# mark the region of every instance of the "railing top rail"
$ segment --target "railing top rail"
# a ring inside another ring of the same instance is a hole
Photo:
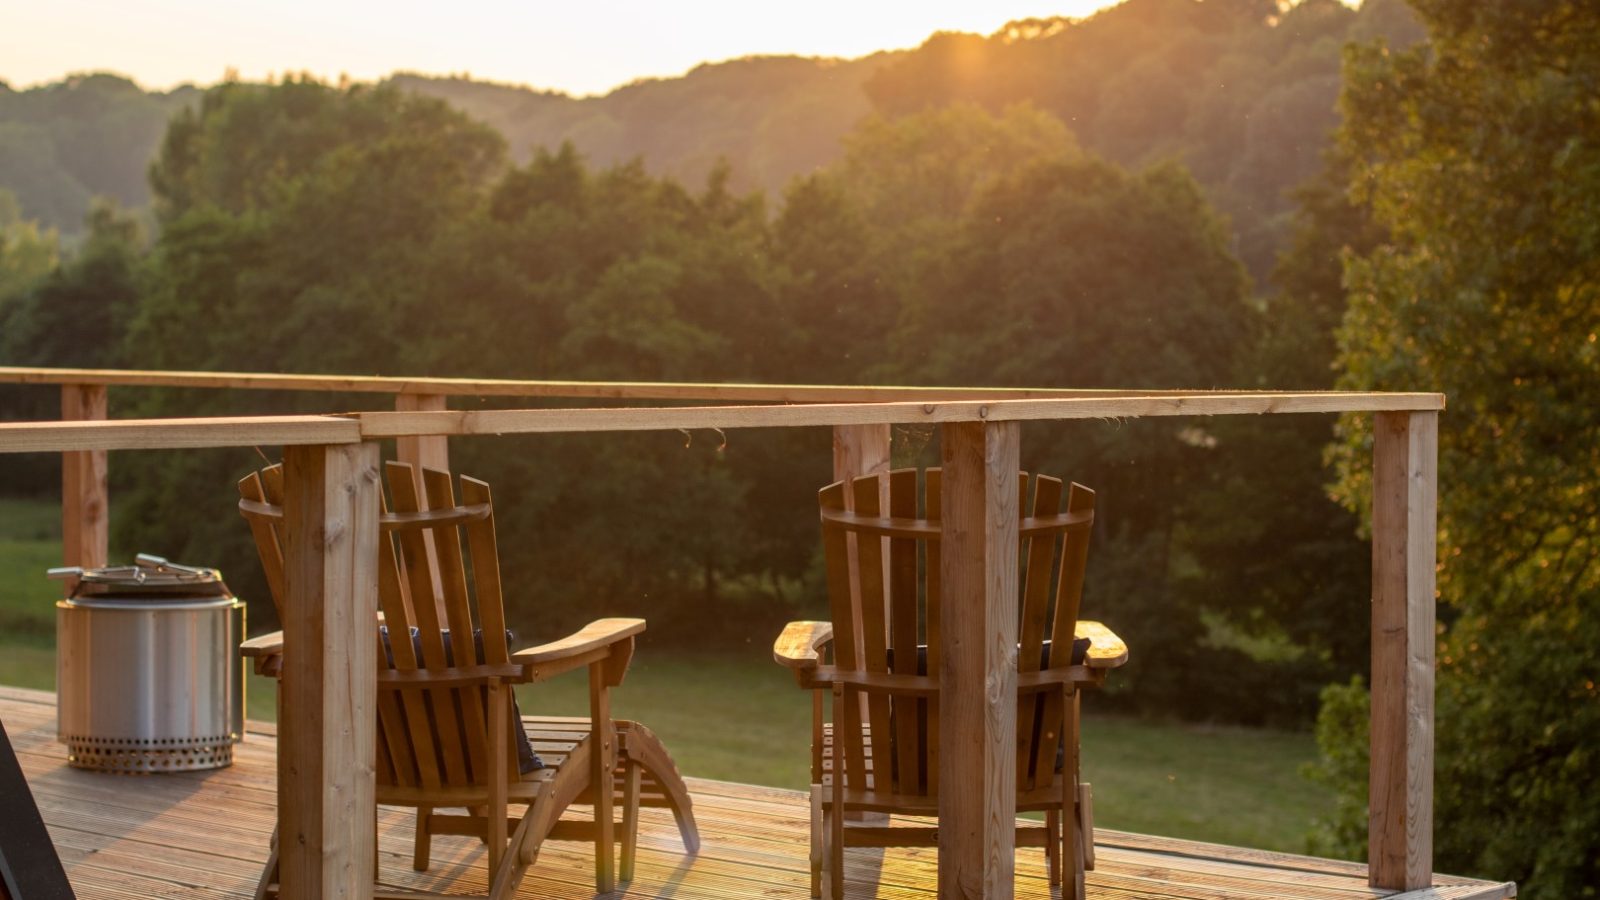
[[[358,420],[339,416],[260,416],[256,417],[228,417],[0,423],[0,453],[106,450],[309,445],[356,443],[363,440]]]
[[[1087,397],[1015,400],[818,404],[771,406],[717,406],[351,413],[345,416],[279,416],[0,424],[0,453],[119,449],[351,443],[365,439],[433,435],[588,432],[933,423],[969,421],[1019,421],[1162,416],[1409,411],[1442,410],[1445,396],[1435,393],[1249,393],[1185,392],[1154,396],[1136,393]]]
[[[1157,397],[1181,397],[1207,392],[1191,390],[818,385],[667,382],[606,382],[371,376],[272,373],[6,367],[0,365],[0,383],[55,385],[101,385],[491,397],[688,401],[710,401],[730,403],[838,403],[889,402]],[[1278,392],[1228,391],[1233,395],[1273,396]],[[1320,392],[1328,396],[1346,396],[1337,392]]]

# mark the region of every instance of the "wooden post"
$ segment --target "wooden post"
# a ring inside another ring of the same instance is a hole
[[[398,460],[411,463],[419,468],[426,467],[449,471],[448,437],[443,435],[398,437],[396,452]],[[400,412],[415,411],[441,411],[447,409],[447,396],[431,394],[396,394],[395,399],[395,409]]]
[[[1008,900],[1014,893],[1016,707],[1019,528],[1018,521],[1019,423],[949,423],[942,427],[943,492],[939,755],[939,897]]]
[[[448,436],[442,435],[396,437],[396,456],[399,461],[414,465],[414,480],[419,498],[425,505],[428,495],[422,479],[422,471],[425,467],[449,472]],[[430,530],[422,534],[439,622],[447,622],[448,618],[445,606],[441,567],[438,562],[435,534]],[[447,396],[433,394],[396,394],[395,405],[397,411],[441,411],[447,409]]]
[[[1369,806],[1369,883],[1376,888],[1407,892],[1430,887],[1432,871],[1434,687],[1438,412],[1381,412],[1374,422],[1372,646]]]
[[[104,450],[63,452],[62,457],[62,515],[63,565],[89,568],[107,565],[108,559],[108,513],[107,454]],[[107,390],[104,384],[64,384],[61,391],[61,418],[66,421],[103,420],[107,419]],[[69,583],[64,586],[68,595],[76,585]]]
[[[280,836],[280,883],[282,896],[323,900],[370,900],[373,894],[371,867],[374,856],[376,691],[375,623],[378,573],[379,447],[371,442],[351,445],[285,447],[286,596],[283,617],[285,660],[279,688],[284,714],[279,723],[278,760]]]

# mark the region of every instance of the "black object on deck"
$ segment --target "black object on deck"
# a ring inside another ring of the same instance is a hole
[[[7,900],[73,900],[75,896],[30,790],[27,785],[14,750],[0,722],[0,898]]]

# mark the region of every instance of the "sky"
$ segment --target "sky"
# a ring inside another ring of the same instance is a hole
[[[988,34],[1015,18],[1089,14],[1112,0],[788,0],[676,0],[669,2],[506,0],[183,0],[0,0],[0,79],[18,89],[84,71],[112,71],[131,77],[146,88],[163,89],[187,82],[209,85],[232,69],[248,81],[286,72],[308,72],[331,79],[373,80],[400,69],[433,74],[470,74],[475,78],[585,94],[601,93],[641,77],[678,76],[699,63],[765,53],[852,57],[879,50],[914,47],[938,29]]]

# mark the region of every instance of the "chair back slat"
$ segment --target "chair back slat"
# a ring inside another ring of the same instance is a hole
[[[1050,664],[1051,668],[1070,665],[1087,562],[1090,533],[1088,526],[1064,530],[1062,537],[1058,573],[1054,583],[1051,629]],[[1039,710],[1038,739],[1035,744],[1033,766],[1036,779],[1045,782],[1053,773],[1059,736],[1067,724],[1067,717],[1072,715],[1057,692],[1042,694]],[[1067,488],[1067,516],[1083,516],[1092,524],[1095,495],[1093,491],[1075,482]]]
[[[1059,533],[1041,532],[1019,542],[1023,557],[1023,585],[1020,607],[1018,665],[1020,672],[1039,672],[1046,635],[1050,633],[1048,619],[1053,596],[1052,583]],[[1041,695],[1020,699],[1017,717],[1017,748],[1016,771],[1023,788],[1037,787],[1039,776],[1047,783],[1053,776],[1053,765],[1040,773],[1035,767],[1040,736],[1035,733],[1046,698]],[[1062,483],[1059,479],[1041,475],[1035,478],[1031,503],[1026,499],[1019,507],[1024,517],[1040,517],[1054,515],[1060,507]]]
[[[833,623],[835,666],[842,672],[938,677],[942,649],[939,617],[942,472],[929,468],[924,479],[920,514],[917,471],[903,470],[832,484],[818,493]],[[1025,471],[1019,481],[1021,523],[1018,670],[1025,673],[1071,665],[1093,510],[1093,492],[1076,484],[1066,491],[1061,480],[1042,475],[1030,481]],[[938,699],[892,693],[883,687],[847,687],[834,724],[835,760],[843,764],[845,784],[852,789],[926,797],[938,794]],[[1060,690],[1019,692],[1017,723],[1017,786],[1020,791],[1047,787],[1054,782],[1065,711]],[[881,502],[883,479],[887,479],[887,507]],[[1060,511],[1064,493],[1068,496],[1066,514]],[[870,755],[863,730],[870,734]]]
[[[441,670],[450,667],[442,630],[449,627],[448,619],[441,619],[442,600],[434,594],[434,579],[424,530],[420,528],[400,528],[389,531],[389,539],[396,544],[399,576],[410,588],[412,619],[401,623],[386,620],[391,646],[406,639],[415,626],[421,651],[420,669]],[[444,786],[471,784],[470,759],[454,689],[431,689],[423,687],[416,690],[427,699],[434,738],[428,746],[437,754]],[[429,506],[409,463],[391,462],[386,465],[393,512],[401,515],[425,511]]]
[[[265,516],[246,513],[245,517],[256,544],[270,592],[280,621],[282,617],[281,597],[286,593],[285,583],[283,545],[283,525],[281,517],[274,519]],[[282,465],[274,465],[260,472],[252,472],[238,483],[238,489],[243,499],[282,508]]]
[[[901,537],[888,539],[889,555],[890,638],[892,650],[892,670],[895,674],[917,675],[919,651],[918,552],[919,540]],[[925,726],[926,702],[921,698],[901,696],[892,698],[895,735],[895,790],[900,793],[920,794],[926,787],[923,769],[924,751],[918,731]],[[917,470],[905,469],[892,472],[889,477],[889,516],[900,519],[917,519]]]
[[[450,635],[451,657],[456,667],[468,667],[478,664],[471,600],[467,588],[465,567],[458,527],[427,527],[423,534],[432,534],[436,555],[422,557],[425,562],[437,561],[438,568],[432,574],[431,581],[440,586]],[[483,690],[475,688],[456,688],[455,692],[465,739],[465,755],[475,783],[485,781],[488,761],[487,740],[487,699]],[[457,506],[451,478],[448,472],[424,468],[422,478],[429,508],[434,510],[451,509]],[[485,645],[494,642],[505,645],[505,634],[503,628],[497,636],[481,631],[478,638]]]
[[[461,475],[462,503],[469,505],[485,505],[491,510],[486,517],[465,527],[472,564],[473,583],[480,617],[480,626],[484,632],[485,662],[489,664],[503,664],[509,662],[510,647],[504,639],[506,629],[495,526],[490,488],[487,483]],[[490,640],[490,635],[497,635],[500,639]]]
[[[380,667],[422,675],[415,682],[378,690],[378,739],[375,760],[378,785],[429,788],[483,786],[489,780],[488,705],[484,686],[429,686],[428,673],[486,664],[505,665],[510,658],[488,485],[463,477],[459,502],[448,473],[428,469],[419,474],[407,463],[390,463],[385,467],[390,496],[374,512],[380,516],[378,599],[388,639],[375,629]],[[274,466],[240,480],[241,510],[251,527],[275,603],[281,608],[285,588],[283,557],[283,467]],[[516,773],[516,750],[508,746],[507,767]]]
[[[859,620],[853,598],[856,590],[850,569],[851,539],[845,529],[824,527],[823,537],[829,592],[835,625],[834,656],[836,666],[853,671],[861,665],[858,648]],[[860,728],[836,726],[834,732],[835,748],[835,781],[851,789],[866,789],[864,744]],[[846,485],[841,482],[825,487],[819,494],[819,507],[825,511],[842,512],[846,510]],[[836,708],[850,711],[843,718],[853,721],[859,718],[859,694],[852,689],[845,689]]]
[[[380,770],[379,783],[437,788],[446,783],[435,748],[436,741],[430,723],[430,698],[418,690],[380,691],[378,695],[380,732],[389,751],[391,766],[387,781]],[[416,621],[407,580],[402,573],[395,541],[390,533],[379,532],[379,606],[386,623],[394,623],[390,628],[391,640],[386,643],[379,637],[379,659],[385,662],[383,654],[389,653],[394,670],[412,672],[424,667],[412,640],[392,640],[394,634],[409,634],[409,625]],[[389,502],[380,495],[380,510],[389,513]]]
[[[859,532],[849,535],[856,548],[859,609],[863,654],[860,665],[866,672],[887,673],[889,647],[884,575],[884,538],[878,535]],[[892,701],[889,695],[879,692],[863,692],[873,747],[872,786],[879,790],[888,790],[893,757],[880,754],[891,749],[890,731],[892,718]],[[876,474],[857,478],[853,484],[854,510],[858,515],[876,517],[880,515],[880,482]]]

